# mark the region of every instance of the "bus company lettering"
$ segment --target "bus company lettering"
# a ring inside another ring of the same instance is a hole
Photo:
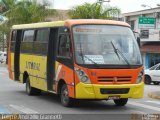
[[[91,32],[96,33],[103,32],[99,29],[93,29],[81,28],[76,28],[76,30],[74,31],[79,32]]]
[[[40,71],[40,63],[32,62],[26,62],[26,67],[27,69],[31,69]]]

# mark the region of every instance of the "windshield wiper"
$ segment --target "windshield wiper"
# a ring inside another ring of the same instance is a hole
[[[115,52],[119,60],[120,60],[119,53],[118,55],[118,50],[115,46],[111,40],[112,47],[114,48],[114,52]]]
[[[119,53],[123,59],[127,64],[129,67],[130,65],[130,64],[128,60],[127,59],[119,49],[115,47],[115,46],[111,40],[111,43],[114,49],[114,51],[120,60]]]

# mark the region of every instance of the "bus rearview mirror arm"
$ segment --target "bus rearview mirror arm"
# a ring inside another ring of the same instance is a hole
[[[141,45],[140,34],[137,32],[133,30],[132,30],[137,41],[139,47],[140,49]]]

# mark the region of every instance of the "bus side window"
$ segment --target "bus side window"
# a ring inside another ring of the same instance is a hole
[[[16,31],[14,31],[16,30],[12,31],[11,40],[11,47],[10,49],[13,53],[15,44],[16,38]]]
[[[14,31],[16,30],[12,31],[12,35],[11,39],[12,43],[14,41],[16,41],[16,31]]]
[[[33,42],[34,38],[34,30],[27,30],[25,31],[24,32],[23,41],[26,42]]]
[[[24,53],[32,53],[33,51],[33,42],[34,38],[35,30],[25,30],[23,35],[23,39],[21,43],[21,52]]]
[[[71,57],[70,54],[70,47],[71,43],[70,45],[70,40],[68,36],[64,34],[63,34],[59,36],[59,43],[58,52],[58,56],[66,57],[68,57],[66,58]]]
[[[45,28],[46,29],[38,29],[36,35],[33,47],[33,52],[34,54],[47,55],[47,50],[48,46],[47,48],[49,36],[49,30]]]

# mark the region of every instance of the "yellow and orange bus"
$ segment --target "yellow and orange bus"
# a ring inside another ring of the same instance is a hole
[[[134,35],[128,24],[124,22],[108,20],[98,20],[94,19],[88,20],[80,19],[78,20],[69,20],[53,22],[35,23],[31,24],[13,25],[11,33],[11,38],[9,43],[8,60],[8,69],[10,78],[21,83],[26,83],[26,92],[30,95],[40,94],[42,90],[57,94],[61,97],[61,103],[65,106],[70,106],[77,99],[107,100],[114,100],[114,103],[118,106],[125,106],[129,98],[142,98],[144,93],[143,72],[143,67],[142,60],[138,45]]]

